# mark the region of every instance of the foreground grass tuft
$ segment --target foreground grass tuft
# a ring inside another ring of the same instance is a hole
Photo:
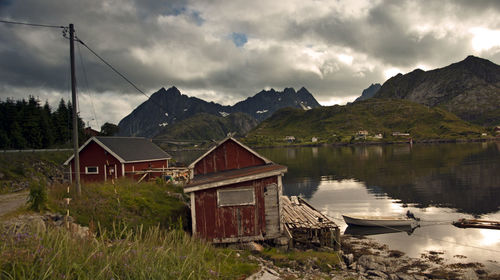
[[[226,249],[217,249],[209,244],[192,237],[181,230],[164,231],[158,227],[152,227],[147,230],[140,228],[133,230],[124,227],[116,228],[112,231],[103,230],[98,238],[81,239],[74,236],[63,228],[50,228],[45,231],[39,230],[31,232],[20,229],[4,229],[0,234],[0,279],[7,279],[240,279],[250,275],[258,269],[258,264],[248,260],[246,254],[238,255],[233,251]]]

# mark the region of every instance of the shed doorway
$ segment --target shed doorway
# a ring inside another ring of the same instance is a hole
[[[279,207],[278,192],[278,188],[277,184],[270,184],[265,187],[264,197],[265,207],[265,223],[266,237],[275,237],[279,236]]]

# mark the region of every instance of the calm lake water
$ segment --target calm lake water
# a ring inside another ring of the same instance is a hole
[[[356,146],[342,147],[310,147],[258,149],[257,152],[277,163],[289,166],[283,180],[285,195],[296,195],[304,198],[319,210],[331,217],[345,231],[347,227],[342,218],[341,214],[370,215],[392,215],[403,214],[410,210],[422,220],[421,226],[412,233],[402,232],[374,234],[369,236],[379,242],[387,245],[392,249],[402,251],[413,258],[429,251],[443,251],[445,259],[455,262],[482,262],[489,268],[500,272],[500,230],[474,229],[460,229],[451,225],[452,221],[461,218],[478,218],[500,221],[500,142],[487,143],[433,144]]]

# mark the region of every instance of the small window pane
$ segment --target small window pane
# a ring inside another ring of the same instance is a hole
[[[98,174],[98,167],[96,166],[90,166],[86,167],[86,174]]]
[[[218,193],[218,206],[226,206],[247,205],[255,205],[255,199],[254,192],[253,188],[246,188],[244,189],[218,190],[217,195]]]

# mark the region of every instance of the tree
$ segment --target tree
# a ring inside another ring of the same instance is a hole
[[[104,136],[112,136],[118,133],[119,129],[119,128],[117,125],[107,122],[101,126],[101,130],[100,133]]]

